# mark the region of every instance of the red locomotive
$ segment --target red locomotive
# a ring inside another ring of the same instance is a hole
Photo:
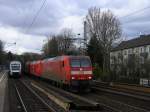
[[[92,81],[93,74],[92,71],[92,67],[90,59],[88,56],[58,56],[58,57],[46,59],[43,60],[30,62],[26,63],[26,71],[30,74],[40,77],[44,78],[49,79],[52,81],[53,81],[58,84],[64,85],[68,87],[79,89],[88,89],[86,90],[90,89],[90,88]]]

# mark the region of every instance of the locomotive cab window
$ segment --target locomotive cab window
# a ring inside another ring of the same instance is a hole
[[[91,65],[90,61],[87,59],[81,59],[81,67],[90,67]]]
[[[71,62],[71,67],[90,67],[91,65],[90,61],[88,60],[90,59],[72,59]]]
[[[72,59],[71,62],[71,67],[80,67],[80,60],[74,59]]]

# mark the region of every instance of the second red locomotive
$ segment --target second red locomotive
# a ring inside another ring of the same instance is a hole
[[[40,77],[44,78],[49,79],[59,84],[64,85],[68,87],[74,88],[82,90],[82,89],[87,90],[85,89],[90,89],[90,88],[92,81],[93,74],[92,71],[92,67],[90,59],[88,56],[57,56],[59,57],[52,58],[36,61],[31,62],[27,62],[26,65],[27,72],[38,77]]]

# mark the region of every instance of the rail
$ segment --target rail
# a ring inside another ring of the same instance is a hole
[[[101,101],[102,101],[109,104],[110,101],[111,103],[110,105],[114,106],[115,108],[119,108],[119,104],[121,108],[122,106],[122,110],[124,110],[123,107],[125,108],[127,107],[129,112],[129,109],[136,112],[136,111],[139,112],[149,112],[150,108],[148,105],[150,101],[150,98],[148,94],[146,94],[132,90],[124,89],[119,87],[119,88],[111,86],[107,84],[101,83],[103,84],[99,83],[96,83],[95,86],[92,87],[95,92],[97,92],[96,96],[94,96],[101,99]],[[102,97],[97,94],[103,94],[104,92],[104,95]],[[116,104],[118,106],[116,106],[112,104]],[[108,102],[106,101],[107,99],[108,101]],[[109,98],[110,96],[110,100]]]
[[[24,111],[27,112],[38,112],[36,111],[45,112],[58,112],[55,110],[44,101],[39,95],[28,86],[23,82],[21,80],[17,80],[16,82],[15,80],[15,88],[19,99]]]
[[[78,95],[76,95],[74,94],[63,90],[52,86],[47,83],[43,82],[37,82],[32,80],[32,81],[31,85],[38,89],[42,92],[48,95],[51,100],[53,99],[54,102],[58,104],[66,110],[69,110],[67,111],[72,110],[100,110],[103,108],[99,105],[100,104],[94,101],[90,100],[89,100]],[[50,94],[52,95],[49,95]]]

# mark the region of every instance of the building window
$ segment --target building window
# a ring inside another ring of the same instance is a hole
[[[143,52],[143,48],[141,46],[141,54]]]
[[[136,53],[138,53],[139,49],[140,48],[136,48]]]
[[[136,51],[134,47],[132,50],[132,53],[136,53],[134,52]]]
[[[128,52],[128,54],[131,54],[133,52],[132,49],[129,49]]]
[[[146,46],[144,46],[144,52],[146,52]]]
[[[124,55],[127,55],[127,51],[125,49],[124,51]]]
[[[140,63],[143,64],[144,64],[144,58],[142,56],[140,59]]]
[[[128,51],[128,54],[130,54],[130,48]]]
[[[134,53],[134,49],[132,47],[131,52],[132,53]]]

